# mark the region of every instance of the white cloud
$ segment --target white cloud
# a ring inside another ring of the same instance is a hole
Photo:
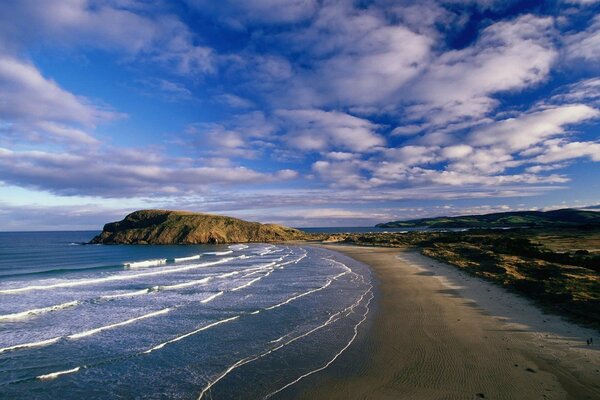
[[[357,9],[345,3],[332,2],[324,5],[311,25],[303,32],[292,35],[295,44],[311,54],[314,61],[312,67],[301,76],[299,85],[309,84],[321,101],[336,102],[346,105],[360,105],[379,104],[383,101],[389,101],[406,82],[417,74],[425,66],[433,43],[432,38],[413,32],[404,26],[390,23],[378,12],[363,8]]]
[[[165,12],[159,5],[138,1],[116,2],[112,1],[68,0],[53,1],[51,5],[41,7],[37,0],[24,0],[17,2],[0,2],[0,13],[3,23],[0,29],[0,47],[15,52],[22,46],[32,43],[54,46],[96,48],[119,51],[126,54],[160,62],[175,72],[186,75],[212,73],[215,69],[215,56],[209,47],[196,44],[195,35],[176,17]],[[23,26],[35,27],[35,29],[23,29]]]
[[[596,16],[588,28],[584,31],[572,34],[565,37],[564,41],[565,41],[567,56],[573,59],[580,59],[591,62],[600,62],[600,16]]]
[[[539,111],[523,114],[516,118],[512,118],[500,121],[489,126],[478,129],[469,136],[468,140],[470,144],[477,146],[499,146],[512,152],[526,149],[550,137],[565,134],[565,126],[586,121],[599,116],[600,112],[594,108],[581,104],[552,107]]]
[[[424,74],[420,76],[411,93],[414,99],[422,101],[408,109],[407,115],[412,117],[426,118],[434,124],[445,124],[461,118],[477,118],[487,113],[499,104],[491,95],[499,92],[521,90],[540,82],[547,77],[557,54],[552,42],[553,30],[553,19],[549,17],[539,17],[531,15],[525,15],[514,20],[497,22],[483,30],[475,44],[464,49],[447,51],[432,62]]]
[[[591,161],[600,162],[600,143],[596,142],[581,142],[577,141],[573,142],[567,142],[559,140],[553,140],[545,143],[543,153],[536,157],[534,160],[541,163],[551,163],[578,158],[588,157]]]
[[[8,56],[0,56],[0,113],[0,117],[14,121],[28,122],[39,121],[50,121],[76,123],[87,125],[93,125],[103,120],[116,117],[117,114],[99,108],[83,97],[79,97],[63,89],[54,81],[44,77],[34,65]]]
[[[307,151],[322,151],[338,149],[360,152],[364,152],[385,144],[384,138],[376,133],[378,126],[370,121],[337,111],[325,111],[316,109],[288,110],[276,110],[275,114],[282,119],[286,132],[284,139],[290,146]]]
[[[272,174],[262,173],[245,167],[228,165],[222,167],[194,165],[187,159],[167,158],[142,150],[130,150],[126,151],[110,150],[106,153],[96,151],[77,155],[60,152],[38,151],[16,151],[0,148],[0,181],[19,186],[43,190],[62,195],[95,195],[105,197],[121,197],[165,195],[182,195],[207,191],[208,186],[219,186],[237,184],[263,183],[296,177],[290,170],[277,171]]]

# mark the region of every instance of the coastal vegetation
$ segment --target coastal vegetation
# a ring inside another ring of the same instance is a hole
[[[596,327],[600,327],[600,228],[574,227],[559,229],[522,229],[500,230],[480,229],[461,232],[423,232],[348,234],[333,236],[328,240],[350,244],[389,247],[416,248],[424,255],[452,265],[465,272],[496,283],[533,300],[547,310]]]

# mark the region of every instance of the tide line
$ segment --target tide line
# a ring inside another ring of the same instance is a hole
[[[366,294],[371,292],[372,287],[369,287],[355,303],[341,311],[338,312],[330,316],[326,322],[302,334],[291,339],[286,342],[258,355],[244,358],[233,364],[229,367],[215,379],[212,381],[202,390],[197,399],[201,400],[208,391],[217,383],[234,370],[244,365],[264,357],[287,346],[292,343],[305,337],[323,328],[340,319],[344,314],[352,312],[362,301],[366,295]],[[372,298],[372,292],[371,294],[371,300]]]
[[[373,293],[371,292],[371,295],[365,306],[365,312],[362,317],[360,321],[354,326],[354,331],[353,335],[348,343],[344,346],[336,353],[332,359],[322,366],[316,369],[302,375],[296,379],[273,392],[267,395],[264,399],[267,399],[273,396],[291,386],[295,384],[301,380],[313,374],[321,371],[327,368],[349,347],[355,340],[358,334],[358,329],[361,324],[365,321],[370,310],[370,303],[374,297]],[[369,291],[371,291],[370,287]]]

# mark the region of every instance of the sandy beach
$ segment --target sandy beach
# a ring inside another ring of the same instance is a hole
[[[304,399],[600,399],[600,333],[565,321],[559,317],[547,315],[529,302],[497,286],[467,275],[453,267],[436,262],[413,251],[398,249],[331,245],[326,247],[369,265],[373,271],[377,289],[377,302],[365,333],[329,368],[316,377],[308,378],[295,392],[295,397]],[[594,337],[594,345],[588,347],[585,340]]]

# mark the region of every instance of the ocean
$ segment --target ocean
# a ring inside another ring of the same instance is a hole
[[[374,295],[370,271],[366,266],[335,252],[309,246],[276,244],[169,246],[85,245],[97,232],[0,232],[0,399],[106,399],[110,398],[239,399],[293,398],[302,388],[341,357],[351,344],[360,341],[368,323]]]

